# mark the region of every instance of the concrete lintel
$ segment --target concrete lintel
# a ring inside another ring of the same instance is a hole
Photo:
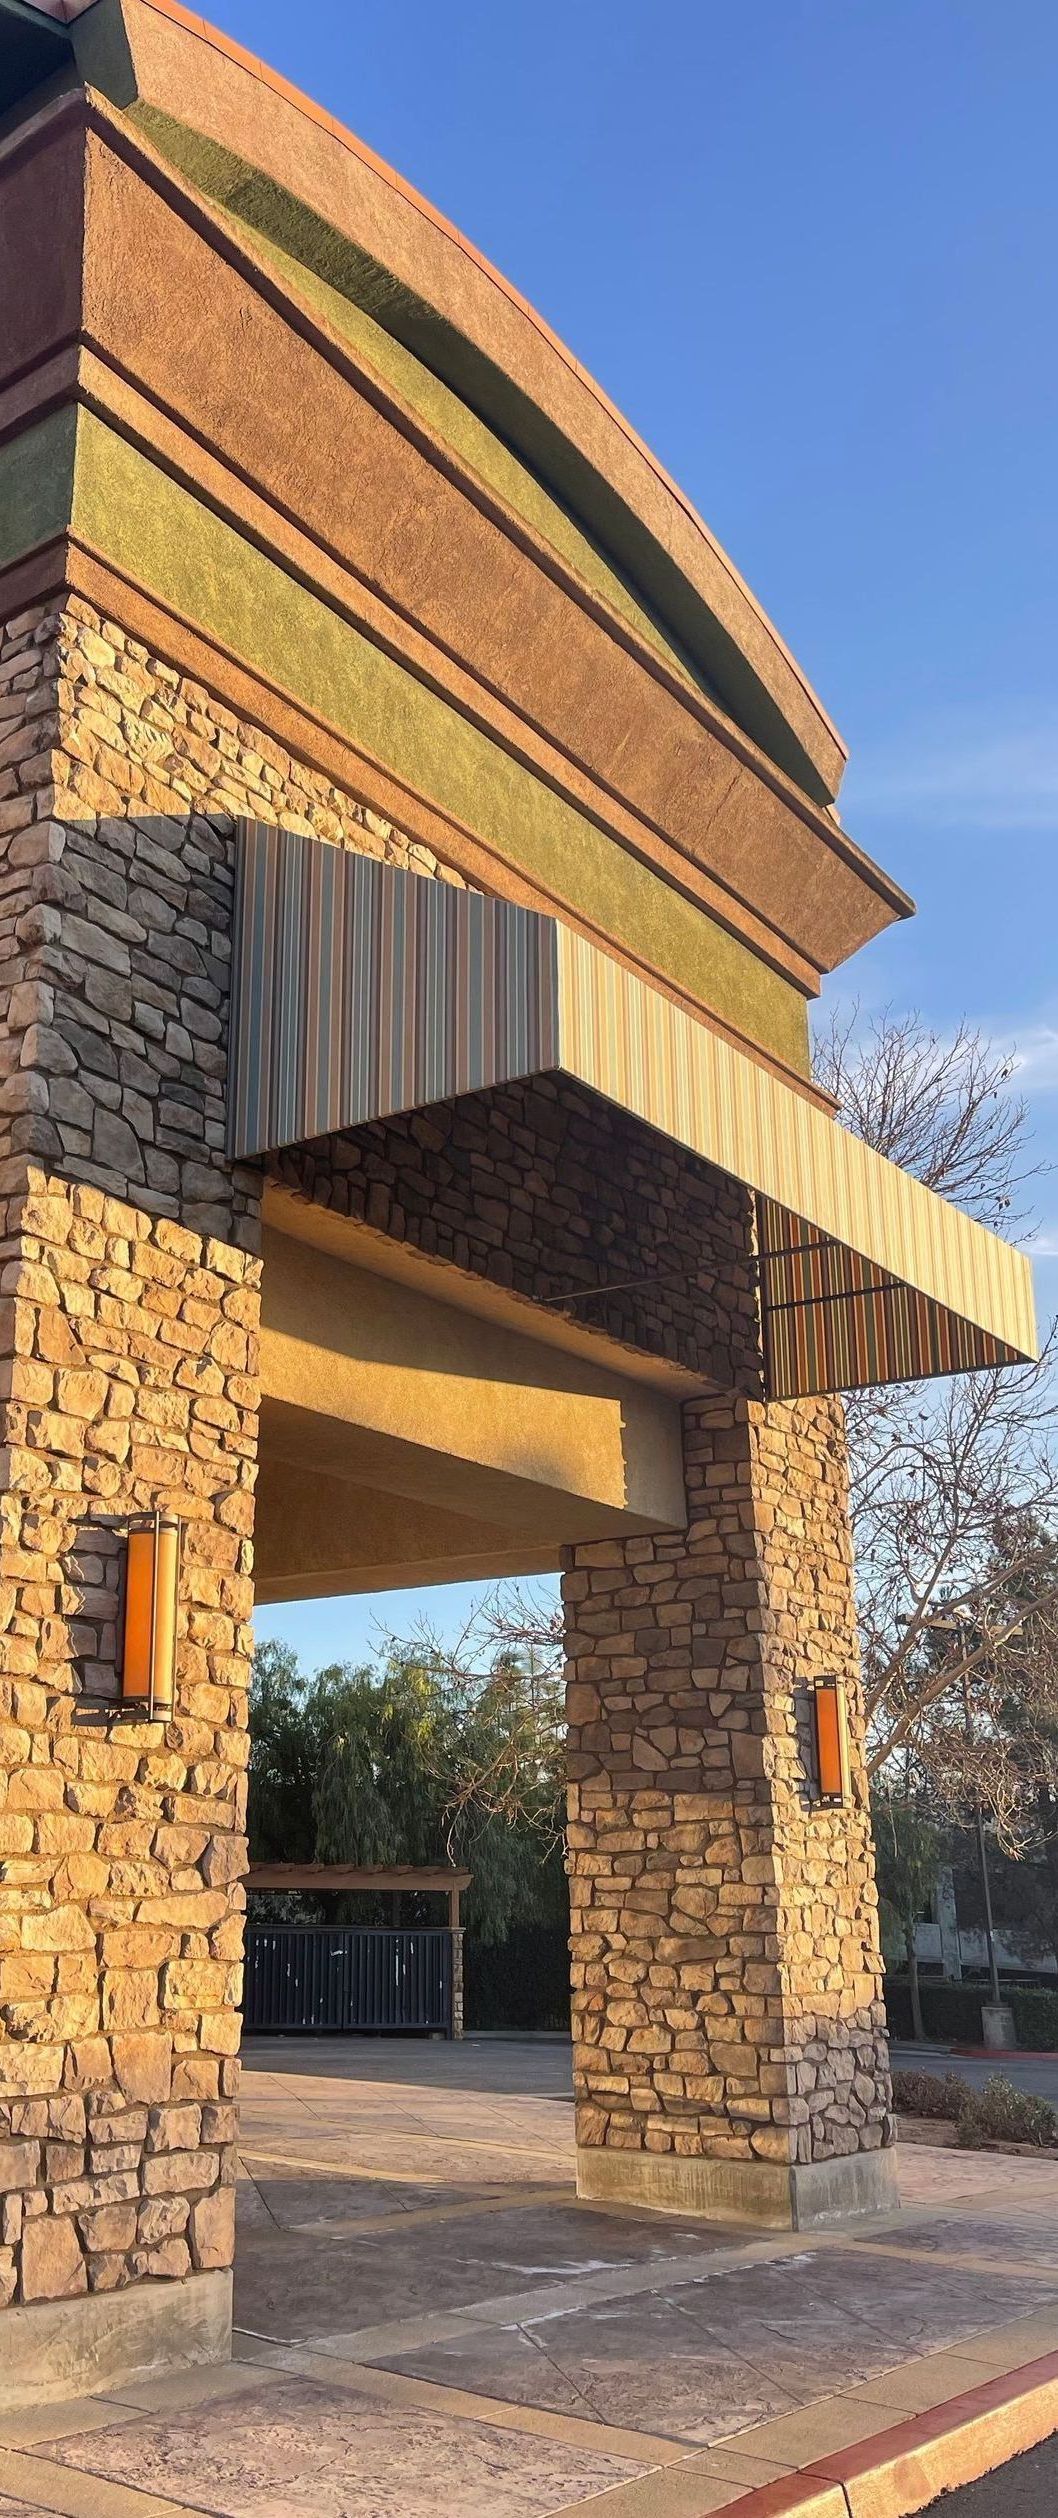
[[[743,2221],[764,2227],[797,2230],[898,2210],[899,2204],[894,2151],[881,2148],[805,2165],[788,2166],[759,2160],[740,2161],[580,2146],[577,2152],[577,2191],[580,2199],[627,2205],[724,2222]]]
[[[163,2374],[168,2369],[228,2361],[231,2353],[232,2277],[230,2270],[213,2270],[170,2282],[144,2281],[120,2290],[8,2307],[2,2316],[2,2397],[5,2412],[101,2391],[121,2383]]]

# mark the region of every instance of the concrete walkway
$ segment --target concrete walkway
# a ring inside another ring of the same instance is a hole
[[[900,2162],[906,2209],[899,2218],[811,2238],[759,2236],[646,2214],[579,2207],[573,2195],[568,2049],[558,2041],[468,2041],[464,2044],[260,2044],[245,2059],[236,2365],[123,2388],[114,2396],[0,2422],[0,2518],[45,2510],[82,2518],[547,2518],[554,2511],[618,2518],[705,2518],[750,2492],[1058,2349],[1058,2166],[910,2147]]]

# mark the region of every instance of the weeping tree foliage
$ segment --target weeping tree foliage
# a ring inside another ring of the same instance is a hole
[[[268,1643],[257,1648],[250,1702],[249,1832],[251,1860],[313,1860],[368,1865],[449,1863],[472,1873],[464,1921],[483,1940],[500,1940],[516,1922],[561,1920],[565,1888],[561,1843],[561,1736],[556,1692],[517,1653],[497,1651],[470,1684],[439,1645],[425,1633],[414,1646],[391,1646],[379,1668],[333,1664],[309,1678],[288,1647]]]
[[[902,1786],[872,1793],[878,1883],[883,1929],[895,1930],[902,1941],[909,1977],[913,2032],[916,2041],[924,2037],[916,1942],[916,1925],[928,1907],[948,1845],[922,1797],[907,1778]]]
[[[316,1853],[313,1808],[317,1746],[305,1709],[306,1685],[292,1647],[271,1640],[258,1646],[254,1658],[250,1708],[250,1745],[248,1779],[248,1825],[251,1860],[311,1861]]]

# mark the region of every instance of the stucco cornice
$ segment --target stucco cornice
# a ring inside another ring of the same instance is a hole
[[[817,697],[740,575],[683,494],[601,390],[538,314],[446,219],[330,115],[174,0],[102,0],[84,20],[83,75],[101,84],[176,155],[205,190],[252,192],[255,222],[274,235],[297,227],[307,263],[350,258],[386,322],[502,430],[627,566],[664,619],[677,614],[738,721],[819,800],[834,796],[845,752]]]
[[[559,785],[594,788],[595,808],[611,826],[631,809],[635,827],[622,835],[811,993],[825,970],[908,906],[905,896],[666,659],[468,465],[320,315],[99,98],[65,98],[10,138],[0,156],[0,177],[45,149],[90,151],[84,182],[91,224],[79,331],[95,354],[94,400],[154,455],[245,525],[248,499],[271,510],[270,539],[308,536],[297,562],[310,575],[338,562],[369,634],[385,638],[509,741],[496,713],[501,697],[522,721],[532,749],[546,747]],[[167,325],[139,306],[129,266],[145,237],[172,280]],[[316,430],[279,430],[264,400],[271,375],[282,372],[287,406],[314,404]],[[230,322],[209,334],[197,308],[228,290]],[[260,392],[239,364],[259,336]],[[340,513],[349,471],[359,484],[343,530]],[[154,234],[152,200],[180,220]],[[130,422],[127,404],[132,387],[149,408]],[[424,544],[420,529],[430,503],[437,513]],[[411,508],[412,533],[393,527]]]

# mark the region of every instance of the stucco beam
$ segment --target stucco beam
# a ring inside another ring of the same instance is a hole
[[[675,1402],[642,1384],[341,1260],[270,1229],[265,1234],[262,1384],[273,1425],[287,1455],[364,1475],[423,1500],[440,1500],[518,1533],[569,1540],[583,1528],[585,1509],[594,1532],[601,1513],[638,1529],[679,1524],[684,1514],[679,1409]]]
[[[514,1532],[478,1517],[306,1467],[276,1453],[267,1416],[263,1430],[256,1513],[255,1584],[257,1601],[267,1604],[468,1580],[496,1580],[531,1576],[557,1568],[563,1543],[561,1515],[549,1535]]]

